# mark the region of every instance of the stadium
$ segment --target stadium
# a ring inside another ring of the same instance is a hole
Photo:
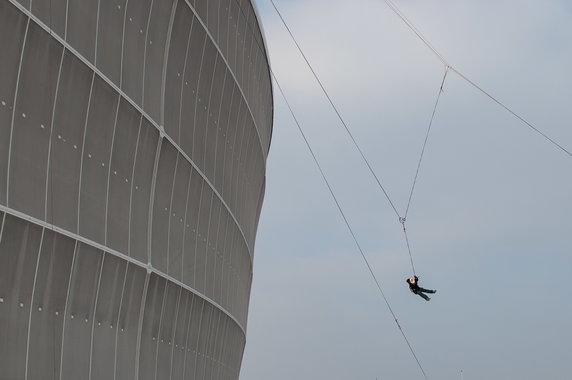
[[[256,232],[264,195],[266,161],[272,133],[273,97],[265,44],[255,7],[247,0],[40,1],[0,0],[0,172],[0,379],[238,379],[244,349]]]

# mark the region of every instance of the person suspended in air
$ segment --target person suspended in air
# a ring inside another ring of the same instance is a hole
[[[429,299],[431,298],[424,293],[428,293],[432,294],[436,293],[436,290],[432,290],[421,288],[418,284],[418,280],[420,279],[416,275],[412,278],[405,279],[408,284],[411,292],[418,295],[427,301],[431,300]]]

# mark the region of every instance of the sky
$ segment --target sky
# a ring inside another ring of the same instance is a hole
[[[409,292],[405,279],[413,274],[400,222],[360,157],[268,0],[256,0],[274,73],[283,88],[394,311],[429,379],[471,379],[572,379],[572,305],[569,278],[572,266],[572,159],[452,72],[448,73],[432,127],[407,220],[412,255],[421,286],[438,290],[429,303]],[[277,88],[274,92],[275,115],[272,144],[267,163],[267,189],[257,237],[246,346],[240,380],[424,379],[345,225]],[[444,66],[381,0],[274,0],[399,212],[404,212],[435,100],[444,74]],[[398,7],[445,58],[447,62],[569,150],[572,146],[572,8],[569,1],[494,0],[393,0]]]

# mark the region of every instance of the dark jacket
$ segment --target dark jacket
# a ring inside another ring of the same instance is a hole
[[[407,278],[406,281],[408,283],[410,290],[414,292],[418,290],[419,290],[418,281],[418,277],[416,276],[414,276],[412,280],[412,278]]]

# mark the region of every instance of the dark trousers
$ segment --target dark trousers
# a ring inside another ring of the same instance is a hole
[[[414,293],[418,295],[428,301],[431,299],[425,294],[423,293],[435,293],[435,290],[430,290],[419,287],[418,288],[414,290],[412,289],[410,290]]]

